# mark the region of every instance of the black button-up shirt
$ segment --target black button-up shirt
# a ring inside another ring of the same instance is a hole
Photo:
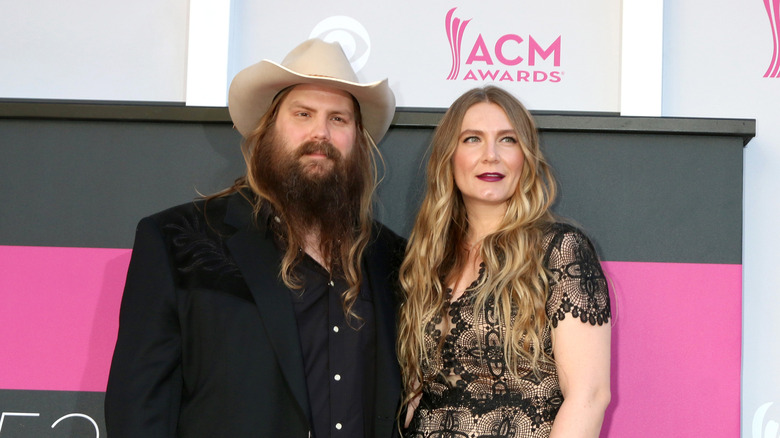
[[[351,318],[349,324],[342,307],[342,293],[347,290],[347,282],[342,278],[332,278],[328,272],[309,256],[304,256],[303,261],[295,267],[296,273],[302,280],[303,289],[291,291],[297,322],[313,424],[313,436],[317,438],[338,437],[363,437],[372,425],[367,423],[372,417],[373,366],[375,351],[375,335],[373,306],[370,294],[361,291],[352,309],[362,320]]]

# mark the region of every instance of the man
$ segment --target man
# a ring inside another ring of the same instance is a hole
[[[248,172],[229,189],[205,199],[156,214],[139,222],[121,309],[119,334],[106,393],[106,423],[109,437],[335,437],[392,436],[400,390],[400,379],[395,353],[395,283],[405,241],[371,218],[371,198],[376,181],[375,144],[387,132],[396,102],[386,80],[361,85],[339,45],[311,39],[298,46],[279,64],[266,60],[247,68],[234,77],[229,93],[229,109],[236,128],[244,137],[242,145]]]

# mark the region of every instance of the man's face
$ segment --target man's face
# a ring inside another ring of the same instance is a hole
[[[351,95],[328,87],[301,85],[289,91],[280,104],[275,122],[257,141],[251,170],[258,185],[264,193],[274,199],[284,219],[295,234],[318,229],[324,245],[339,255],[340,245],[352,242],[355,224],[359,217],[361,197],[370,181],[366,181],[367,155],[356,152],[357,134],[354,105]]]
[[[275,123],[276,138],[280,141],[279,146],[283,147],[288,154],[298,155],[303,144],[310,143],[299,157],[299,161],[306,174],[319,175],[332,171],[334,164],[332,157],[337,152],[345,159],[349,157],[355,145],[357,132],[354,103],[351,95],[345,91],[330,87],[311,84],[302,84],[294,87],[280,105]],[[328,151],[327,143],[331,145],[335,150]]]

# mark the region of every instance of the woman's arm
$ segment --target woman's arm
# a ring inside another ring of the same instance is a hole
[[[610,347],[611,339],[610,324],[592,325],[568,315],[565,319],[559,321],[553,332],[553,349],[564,401],[553,423],[551,438],[562,437],[598,437],[606,408],[610,401]]]
[[[551,241],[546,262],[552,276],[548,313],[553,321],[552,337],[553,351],[564,401],[553,423],[551,437],[599,437],[606,408],[611,399],[610,384],[611,311],[607,282],[592,243],[582,232],[570,226],[560,225]]]
[[[413,416],[416,409],[419,405],[420,399],[422,395],[421,392],[407,404],[406,413],[406,417],[404,423],[404,428],[408,428]]]

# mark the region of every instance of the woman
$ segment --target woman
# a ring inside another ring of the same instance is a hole
[[[411,235],[401,273],[401,285],[406,298],[400,314],[398,350],[404,378],[407,437],[597,437],[610,396],[610,307],[606,281],[591,243],[577,228],[556,222],[550,210],[555,194],[555,182],[540,151],[535,123],[526,108],[506,91],[490,86],[469,91],[453,102],[435,133],[427,173],[427,191]]]

